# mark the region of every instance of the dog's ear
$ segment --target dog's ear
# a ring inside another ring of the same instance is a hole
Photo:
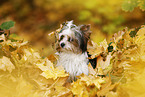
[[[90,25],[81,25],[80,27],[81,35],[82,33],[81,38],[81,43],[80,47],[82,50],[82,52],[85,52],[87,49],[87,43],[90,38],[91,33],[90,29]]]
[[[84,37],[88,40],[90,37],[91,33],[90,28],[90,24],[86,25],[81,25],[80,29],[82,34],[83,34]]]
[[[86,25],[82,25],[80,26],[80,30],[85,31],[91,30],[90,29],[90,24]]]

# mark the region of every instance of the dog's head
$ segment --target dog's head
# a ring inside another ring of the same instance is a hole
[[[73,21],[68,21],[62,24],[60,29],[59,30],[56,34],[57,38],[57,46],[56,50],[60,52],[66,52],[70,51],[76,53],[85,52],[87,49],[87,44],[88,40],[90,37],[91,32],[90,29],[90,25],[86,25],[76,26],[77,25],[73,24]]]

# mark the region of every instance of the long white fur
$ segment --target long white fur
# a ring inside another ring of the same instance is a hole
[[[88,75],[89,71],[88,70],[88,64],[87,66],[88,61],[88,57],[86,52],[84,53],[76,54],[71,52],[67,53],[69,52],[61,52],[59,55],[59,60],[57,62],[57,66],[62,65],[66,71],[67,72],[71,75],[70,76],[68,80],[70,81],[72,80],[76,80],[76,76],[77,76],[83,73],[87,75]]]

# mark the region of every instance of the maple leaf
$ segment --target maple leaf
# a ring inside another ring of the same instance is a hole
[[[14,68],[15,70],[15,67],[13,63],[12,63],[8,57],[4,56],[0,59],[0,69],[6,71],[7,70],[11,73]]]
[[[68,75],[69,74],[65,73],[65,70],[61,67],[54,68],[52,63],[51,63],[47,58],[44,62],[35,64],[39,67],[37,68],[39,68],[43,71],[41,75],[45,77],[46,79],[51,78],[55,79],[54,80],[59,77],[67,77]]]
[[[93,68],[90,62],[88,65],[89,73],[89,74],[94,75],[98,74],[96,73],[98,72],[94,69]]]
[[[53,96],[54,97],[72,97],[73,95],[69,89],[60,85],[55,85],[51,90],[51,92],[47,95],[51,97]]]
[[[32,59],[30,58],[37,59],[41,59],[40,54],[37,52],[36,52],[31,48],[27,49],[24,49],[23,52],[24,54],[22,59],[26,61]]]
[[[109,71],[112,69],[112,65],[110,63],[111,58],[112,60],[112,56],[110,52],[106,57],[106,59],[104,62],[103,57],[99,56],[97,59],[97,67],[96,68],[98,72],[98,75],[106,75],[108,72]]]
[[[102,85],[101,90],[96,92],[98,93],[97,94],[99,97],[104,96],[105,96],[109,93],[115,88],[117,87],[118,83],[112,84],[111,77],[109,76],[110,77],[106,77],[105,80],[106,83]]]
[[[85,82],[87,86],[95,84],[94,85],[99,89],[101,88],[101,84],[106,82],[105,81],[105,80],[99,77],[97,77],[90,75],[89,76],[83,75],[85,76],[81,76],[80,81],[84,81]]]
[[[16,94],[14,95],[17,97],[28,97],[29,96],[33,97],[37,97],[40,95],[35,91],[33,90],[34,86],[27,81],[22,77],[22,76],[18,78],[18,83],[15,90]],[[21,90],[21,91],[20,92],[20,90]],[[24,93],[24,91],[25,91],[25,92]]]
[[[108,45],[106,39],[103,40],[105,41],[100,42],[100,45],[98,45],[98,44],[93,42],[92,40],[90,44],[88,47],[88,51],[91,56],[92,59],[99,56],[102,52],[106,52],[106,51],[108,47]]]
[[[87,85],[85,83],[80,80],[76,80],[78,81],[72,83],[71,91],[72,91],[74,95],[82,97],[88,97],[89,95],[89,94],[85,85]]]
[[[136,44],[142,44],[145,38],[145,27],[143,27],[140,29],[139,30],[137,33],[137,37],[135,37],[135,40],[134,40]]]
[[[13,42],[10,40],[6,40],[8,41],[5,41],[1,44],[4,46],[8,45],[6,46],[12,46],[13,48],[17,47],[20,48],[20,47],[28,44],[28,41],[20,42],[22,41]]]
[[[88,97],[92,95],[92,96],[96,96],[96,93],[98,89],[99,91],[103,83],[104,85],[105,81],[105,80],[100,77],[95,76],[97,75],[92,75],[86,76],[88,75],[81,75],[83,76],[78,76],[81,78],[79,79],[75,82],[74,81],[71,85],[71,90],[73,93],[74,94],[77,96],[84,97]]]

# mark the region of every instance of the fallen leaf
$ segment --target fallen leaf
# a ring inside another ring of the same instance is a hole
[[[12,63],[8,57],[4,56],[0,59],[0,68],[1,70],[6,71],[7,70],[11,73],[14,68],[15,70],[15,67],[13,63]]]

